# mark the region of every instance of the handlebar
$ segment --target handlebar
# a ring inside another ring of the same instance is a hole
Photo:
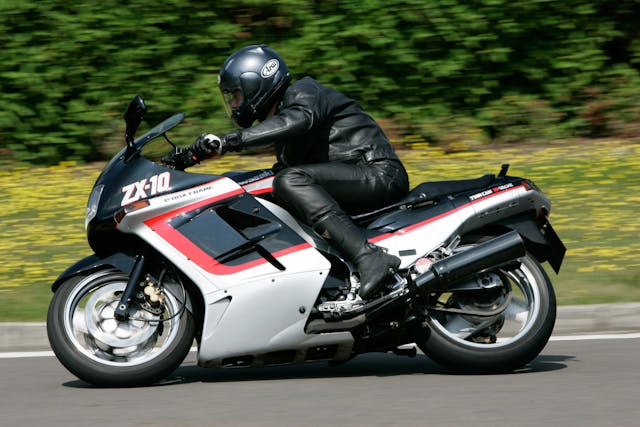
[[[164,158],[161,161],[164,165],[174,169],[182,171],[189,167],[199,163],[197,157],[191,148],[192,147],[179,148],[181,147],[176,147],[174,151],[170,153]]]

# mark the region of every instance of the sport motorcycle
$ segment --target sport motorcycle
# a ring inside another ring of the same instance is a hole
[[[184,119],[182,112],[171,116],[138,138],[134,136],[148,110],[141,96],[134,97],[125,113],[125,147],[108,163],[96,181],[87,204],[85,226],[93,254],[73,264],[55,280],[47,320],[48,339],[58,359],[72,374],[93,385],[117,387],[145,385],[162,380],[181,364],[195,343],[199,367],[252,367],[322,361],[340,364],[366,352],[391,352],[414,357],[417,347],[431,359],[453,371],[483,373],[513,371],[532,361],[546,345],[554,326],[557,305],[551,281],[540,263],[546,262],[558,274],[566,249],[549,222],[550,200],[530,179],[509,176],[507,164],[499,172],[474,179],[427,182],[417,185],[403,199],[378,210],[351,216],[370,241],[402,260],[400,267],[383,291],[364,301],[359,295],[359,276],[353,265],[310,228],[277,204],[272,196],[273,170],[231,172],[220,175],[184,172],[188,150],[177,147],[166,134]],[[162,156],[158,157],[151,147],[160,144]]]

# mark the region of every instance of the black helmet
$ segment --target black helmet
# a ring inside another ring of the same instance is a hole
[[[231,119],[240,127],[246,128],[252,125],[255,120],[264,120],[269,110],[283,95],[291,79],[288,68],[283,60],[276,52],[264,45],[252,45],[238,50],[227,58],[223,65],[218,78],[218,86],[222,93],[224,105]]]

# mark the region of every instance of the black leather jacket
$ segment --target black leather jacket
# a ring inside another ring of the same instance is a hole
[[[291,85],[286,91],[275,115],[256,125],[242,131],[240,135],[242,145],[248,147],[264,146],[275,144],[279,162],[286,166],[294,166],[306,164],[327,162],[368,163],[385,159],[398,159],[388,139],[372,117],[365,113],[358,103],[335,90],[321,85],[308,76]]]

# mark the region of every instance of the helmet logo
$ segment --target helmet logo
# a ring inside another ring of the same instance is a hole
[[[271,59],[263,66],[260,73],[263,78],[267,78],[270,77],[275,74],[278,70],[280,65],[278,60],[276,59]]]

